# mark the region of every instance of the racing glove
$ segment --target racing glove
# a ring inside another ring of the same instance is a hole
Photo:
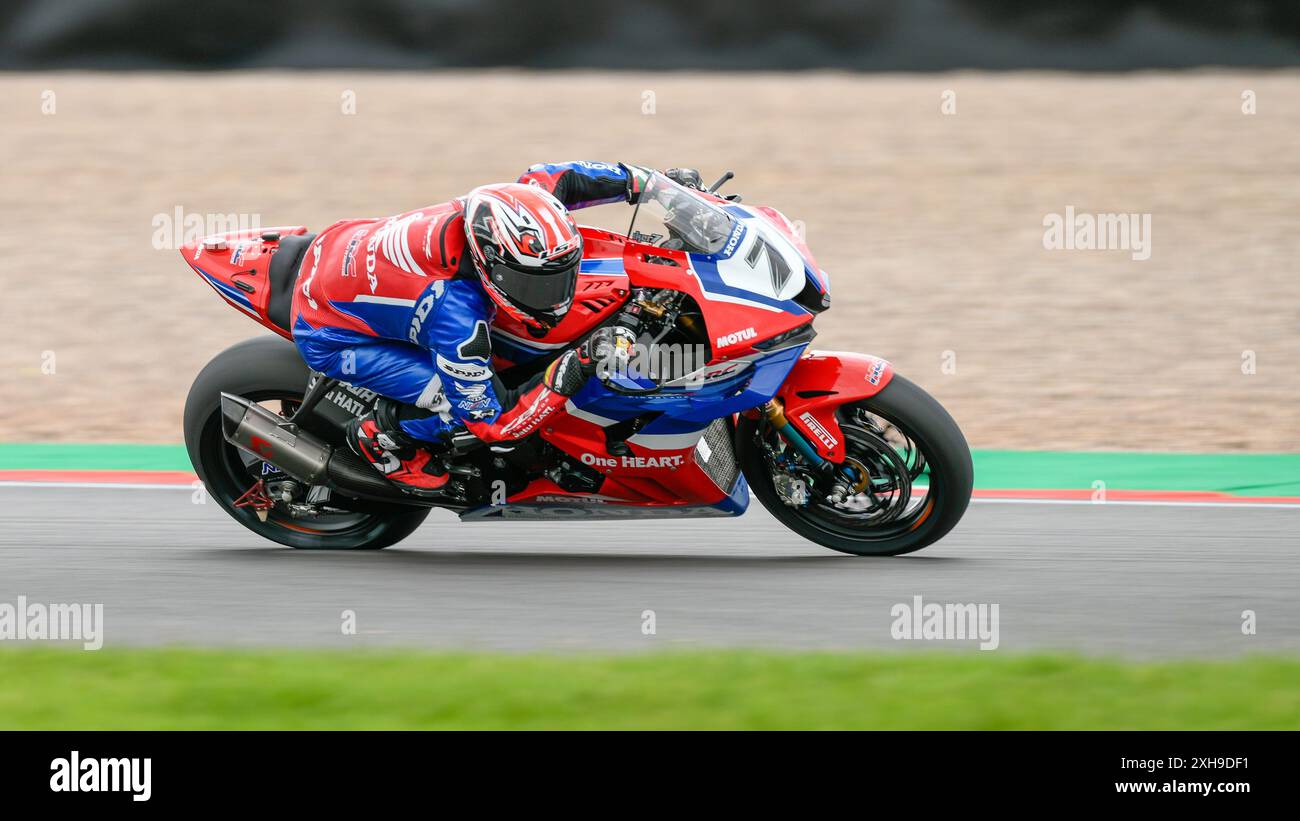
[[[564,396],[573,396],[591,376],[598,375],[603,376],[627,371],[635,350],[636,335],[630,330],[620,326],[607,326],[598,329],[576,348],[565,353],[548,367],[542,382],[551,390]]]
[[[670,179],[685,187],[699,190],[703,190],[702,178],[697,170],[692,168],[669,168],[663,173]]]
[[[654,171],[643,167],[620,163],[627,176],[627,201],[630,205],[636,203]],[[701,177],[698,170],[690,168],[670,168],[663,172],[666,176],[684,187],[700,190],[704,189]]]

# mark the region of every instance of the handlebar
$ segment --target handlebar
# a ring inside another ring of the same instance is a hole
[[[721,187],[724,184],[735,176],[734,172],[731,170],[727,170],[724,174],[707,189],[706,189],[708,193],[713,194],[717,192]]]

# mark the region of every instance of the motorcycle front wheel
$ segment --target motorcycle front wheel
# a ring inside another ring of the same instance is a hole
[[[969,503],[973,486],[973,466],[967,441],[950,415],[934,398],[912,382],[895,374],[883,390],[870,398],[843,406],[836,412],[846,444],[846,463],[860,480],[833,493],[800,469],[807,467],[784,446],[765,420],[740,417],[736,430],[737,453],[744,474],[755,496],[779,521],[803,537],[831,549],[860,556],[894,556],[920,550],[945,536],[961,519]]]

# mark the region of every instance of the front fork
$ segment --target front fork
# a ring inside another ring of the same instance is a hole
[[[802,433],[794,426],[790,424],[784,413],[784,406],[780,399],[774,397],[761,407],[761,412],[780,437],[799,453],[813,469],[817,483],[830,489],[826,495],[829,502],[842,502],[851,489],[864,485],[863,478],[855,467],[847,464],[838,465],[822,457]]]

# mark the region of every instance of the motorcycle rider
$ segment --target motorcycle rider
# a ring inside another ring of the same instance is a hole
[[[634,203],[652,172],[637,166],[591,162],[532,165],[515,183],[484,185],[453,201],[385,218],[340,221],[320,232],[307,251],[292,308],[294,341],[306,362],[317,371],[381,395],[373,411],[354,422],[347,435],[350,447],[402,490],[418,495],[436,494],[449,481],[446,468],[430,449],[461,425],[486,443],[525,439],[595,373],[597,361],[627,351],[632,339],[627,329],[602,328],[515,390],[507,390],[494,373],[489,330],[496,311],[504,311],[539,338],[561,321],[572,303],[584,243],[567,210],[620,201]],[[671,169],[674,179],[698,187],[699,175],[690,169]]]

